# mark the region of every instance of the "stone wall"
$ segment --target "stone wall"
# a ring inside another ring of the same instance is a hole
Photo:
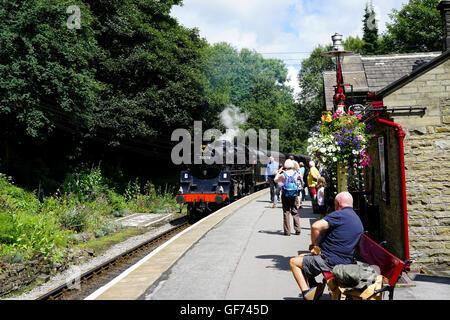
[[[405,157],[406,183],[408,207],[408,221],[410,252],[410,256],[414,261],[411,269],[448,269],[450,264],[450,140],[450,60],[447,60],[384,98],[384,105],[388,107],[427,107],[424,116],[414,115],[403,115],[394,113],[391,120],[401,125],[406,133],[405,141]],[[397,145],[392,144],[392,149]]]
[[[47,282],[51,277],[58,273],[62,272],[70,267],[70,265],[77,265],[86,262],[95,252],[91,249],[77,249],[73,250],[70,250],[65,262],[55,262],[48,258],[44,258],[42,254],[38,254],[27,260],[17,263],[0,263],[6,270],[0,273],[0,298],[6,295],[12,294],[13,295],[20,292],[29,286],[38,285]]]

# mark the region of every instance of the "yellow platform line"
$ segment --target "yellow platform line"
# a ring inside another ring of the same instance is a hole
[[[267,188],[240,199],[223,208],[209,215],[188,228],[159,247],[110,282],[87,297],[84,300],[136,300],[167,270],[194,244],[210,230],[225,218],[239,208],[269,191]]]

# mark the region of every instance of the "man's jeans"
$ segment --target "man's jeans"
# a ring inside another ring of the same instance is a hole
[[[270,176],[268,176],[268,179],[270,187],[270,197],[272,204],[274,201],[274,197],[276,196],[276,192],[277,186],[275,182],[274,181],[274,175]]]

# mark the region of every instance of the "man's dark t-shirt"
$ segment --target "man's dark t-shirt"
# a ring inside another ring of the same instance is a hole
[[[333,212],[323,218],[325,220],[329,223],[329,229],[319,245],[323,254],[328,258],[328,262],[333,265],[342,264],[348,264],[353,262],[353,253],[363,231],[363,227],[360,219],[351,207],[346,207],[341,210]]]

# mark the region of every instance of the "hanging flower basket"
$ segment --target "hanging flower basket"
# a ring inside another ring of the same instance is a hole
[[[369,133],[368,127],[361,119],[362,115],[356,115],[351,111],[348,113],[343,112],[333,114],[328,111],[323,113],[321,120],[320,133],[315,135],[308,139],[308,143],[307,152],[315,161],[320,163],[327,168],[334,168],[337,163],[342,163],[346,166],[355,166],[362,169],[370,163],[370,157],[367,151],[368,142],[374,136]]]

